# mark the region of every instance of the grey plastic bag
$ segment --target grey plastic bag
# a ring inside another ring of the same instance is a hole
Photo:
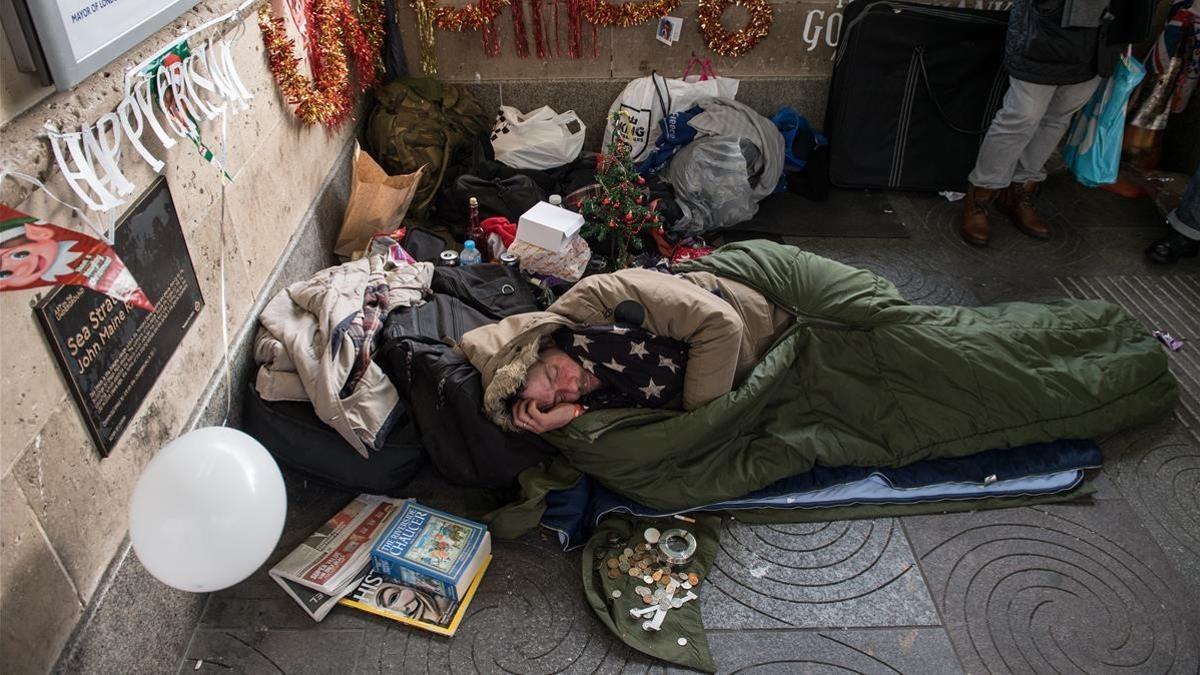
[[[747,161],[738,139],[730,137],[702,137],[694,140],[677,153],[663,173],[664,178],[674,186],[683,215],[671,228],[672,232],[681,236],[710,233],[749,220],[756,214],[758,207],[753,188],[750,183]]]

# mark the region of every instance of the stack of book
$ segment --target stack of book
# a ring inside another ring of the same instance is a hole
[[[317,621],[322,620],[337,603],[443,635],[454,635],[491,559],[491,535],[483,525],[408,501],[361,494],[270,571],[270,575]]]

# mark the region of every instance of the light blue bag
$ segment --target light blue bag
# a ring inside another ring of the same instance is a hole
[[[1101,83],[1090,100],[1075,118],[1062,151],[1063,157],[1079,182],[1090,187],[1117,182],[1127,105],[1131,94],[1142,80],[1146,72],[1144,66],[1127,52],[1119,61],[1112,76]]]

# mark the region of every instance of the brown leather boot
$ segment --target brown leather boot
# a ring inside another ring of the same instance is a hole
[[[1030,237],[1043,240],[1051,238],[1051,230],[1049,224],[1036,210],[1036,199],[1040,189],[1040,182],[1029,181],[1022,184],[1013,184],[1001,191],[997,200],[997,205],[1005,214],[1009,216],[1018,229]]]
[[[990,226],[987,209],[996,196],[996,190],[970,185],[963,201],[963,210],[961,218],[961,234],[968,243],[978,246],[986,246],[990,240]]]

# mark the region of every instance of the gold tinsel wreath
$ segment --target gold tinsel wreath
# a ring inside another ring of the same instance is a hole
[[[714,52],[723,56],[736,57],[750,51],[768,34],[773,18],[773,12],[767,0],[699,0],[698,20],[701,32],[708,47]],[[735,4],[743,7],[750,13],[750,19],[747,25],[737,31],[731,33],[724,28],[721,22],[721,17],[728,8]]]
[[[631,2],[620,4],[611,4],[604,0],[586,0],[581,13],[589,22],[597,26],[629,27],[642,24],[669,14],[679,6],[681,0],[648,0],[640,2]]]

